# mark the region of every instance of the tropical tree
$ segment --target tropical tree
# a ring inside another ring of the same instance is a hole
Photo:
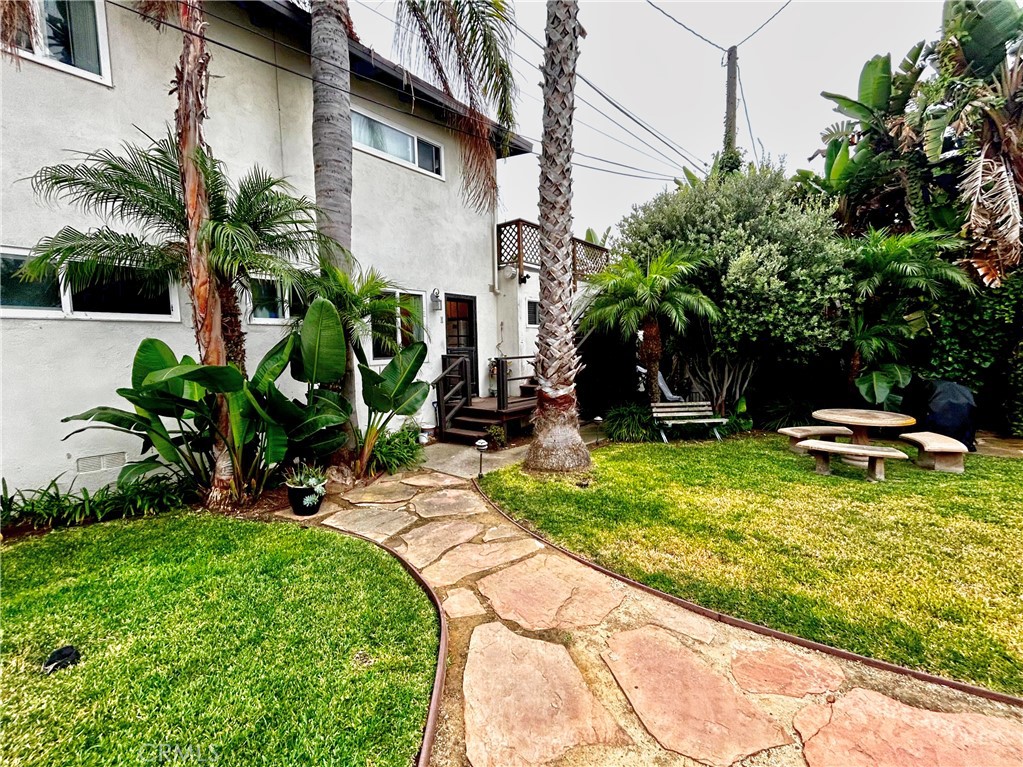
[[[863,237],[852,241],[849,268],[853,278],[853,301],[848,310],[851,347],[847,371],[850,388],[854,387],[864,374],[866,365],[879,363],[886,359],[895,362],[905,340],[925,326],[930,307],[954,290],[972,291],[976,289],[968,274],[961,268],[941,256],[963,247],[959,239],[944,233],[919,231],[895,234],[883,229],[870,231]]]
[[[57,273],[74,290],[111,283],[130,275],[142,275],[149,287],[164,289],[170,277],[190,286],[192,267],[188,252],[189,220],[180,171],[180,150],[171,135],[147,146],[124,144],[120,152],[101,150],[87,154],[81,162],[42,167],[32,179],[35,191],[49,201],[61,200],[121,224],[128,231],[121,231],[108,224],[86,231],[67,225],[54,235],[40,240],[20,274],[35,281]],[[308,198],[295,196],[286,182],[255,166],[233,186],[222,163],[198,148],[194,156],[208,196],[208,217],[199,234],[198,244],[205,255],[204,269],[211,290],[216,292],[220,308],[218,327],[209,331],[222,339],[225,360],[245,371],[244,335],[236,289],[254,278],[273,279],[289,286],[299,274],[296,263],[312,264],[324,242],[316,230],[316,208]],[[207,353],[211,344],[202,342],[205,332],[199,324],[195,326],[200,353]]]
[[[641,330],[642,338],[639,349],[641,361],[646,369],[646,387],[651,403],[660,402],[660,388],[658,378],[663,350],[661,331],[662,323],[678,335],[687,329],[691,315],[710,320],[717,319],[718,312],[712,301],[689,283],[690,278],[707,262],[705,256],[694,250],[668,249],[644,266],[629,258],[620,259],[604,271],[590,278],[592,297],[588,299],[580,330],[596,329],[620,333],[625,340],[633,340]]]
[[[509,129],[514,123],[514,78],[510,63],[513,8],[506,0],[485,0],[470,2],[459,0],[399,0],[396,6],[396,43],[408,58],[418,56],[426,66],[428,76],[451,97],[463,99],[468,108],[466,114],[451,118],[462,148],[462,186],[464,197],[482,211],[493,211],[497,197],[495,155],[491,142],[491,123],[484,112],[491,108],[501,124]],[[347,0],[311,0],[311,69],[313,84],[313,117],[312,128],[315,192],[320,211],[320,230],[325,236],[350,250],[352,238],[352,145],[349,38],[357,40]],[[354,401],[356,394],[353,366],[345,379],[345,396]],[[354,354],[348,354],[349,366],[354,365]]]
[[[356,347],[361,339],[368,336],[372,342],[394,353],[400,350],[399,333],[410,338],[423,329],[423,319],[420,307],[401,292],[401,286],[374,269],[354,271],[344,268],[328,256],[321,256],[318,271],[303,272],[300,285],[310,298],[322,297],[332,303],[340,315],[349,347]]]
[[[579,433],[575,380],[580,364],[575,342],[572,315],[573,296],[572,193],[572,170],[574,93],[581,28],[576,0],[551,0],[547,5],[546,40],[543,70],[544,110],[539,192],[539,228],[541,258],[540,281],[540,319],[535,370],[538,383],[537,405],[534,417],[535,437],[528,450],[525,465],[530,469],[546,471],[575,471],[589,467],[590,457]]]

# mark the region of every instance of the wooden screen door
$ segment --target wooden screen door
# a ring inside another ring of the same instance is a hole
[[[446,339],[447,355],[466,356],[470,357],[471,389],[474,396],[479,396],[479,375],[476,312],[476,297],[446,294],[445,299]]]

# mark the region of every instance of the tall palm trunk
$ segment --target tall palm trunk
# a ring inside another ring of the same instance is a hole
[[[663,347],[661,339],[659,322],[656,316],[650,315],[643,320],[643,340],[641,344],[640,351],[646,371],[646,388],[651,404],[660,402],[659,370]]]
[[[539,386],[536,411],[534,415],[535,437],[526,456],[526,468],[544,471],[576,471],[589,467],[590,457],[579,433],[575,381],[580,364],[575,345],[572,318],[573,287],[572,218],[571,212],[572,184],[571,170],[574,94],[580,28],[577,0],[550,0],[547,5],[546,41],[544,63],[544,104],[542,150],[540,162],[540,203],[539,220],[541,251],[540,291],[540,316],[536,369]]]
[[[205,115],[205,101],[208,82],[208,55],[204,35],[206,24],[202,0],[178,3],[180,25],[183,31],[183,45],[176,76],[177,108],[175,118],[181,165],[181,178],[185,204],[187,225],[186,243],[188,255],[189,284],[193,313],[193,324],[202,362],[209,365],[225,365],[227,360],[222,330],[221,302],[215,278],[210,274],[208,246],[199,235],[209,219],[208,198],[204,179],[196,159],[197,152],[204,144],[202,125]],[[230,439],[230,425],[226,404],[222,396],[217,401],[219,433],[214,442],[215,469],[207,502],[212,507],[224,507],[230,503],[233,474],[233,463],[225,441]]]
[[[229,283],[218,282],[218,291],[222,320],[221,324],[227,362],[233,364],[244,374],[246,370],[245,334],[242,324],[242,313],[234,286]]]
[[[352,243],[352,131],[350,85],[349,34],[351,27],[348,3],[344,0],[311,0],[311,70],[313,81],[313,110],[312,133],[316,201],[320,210],[318,225],[320,232],[350,250]],[[355,380],[355,358],[350,338],[342,393],[351,402],[358,402]],[[349,423],[354,435],[358,429],[357,409],[353,409]]]

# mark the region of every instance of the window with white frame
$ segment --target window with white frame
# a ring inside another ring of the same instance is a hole
[[[4,316],[28,318],[37,317],[61,317],[107,319],[178,320],[177,296],[170,281],[154,286],[153,281],[129,275],[117,281],[94,285],[80,290],[73,290],[55,275],[37,282],[24,281],[16,274],[29,258],[28,250],[20,248],[3,248],[0,252],[0,310]]]
[[[280,324],[295,318],[304,316],[307,306],[307,302],[297,287],[293,286],[289,291],[280,282],[267,278],[251,278],[248,282],[250,306],[249,311],[249,322],[253,324]]]
[[[442,150],[440,146],[368,115],[352,110],[353,143],[358,147],[421,170],[432,175],[443,177]]]
[[[415,342],[424,340],[423,324],[424,293],[403,291],[390,295],[399,297],[405,305],[396,312],[394,318],[374,318],[372,322],[372,350],[374,359],[383,360],[391,359],[394,355],[395,345],[399,348],[406,348]],[[394,344],[387,344],[382,337],[386,337],[394,340]]]
[[[28,59],[102,82],[108,82],[109,58],[103,2],[99,0],[31,0],[34,20],[32,28],[19,29],[18,46]]]
[[[527,302],[527,326],[539,326],[540,322],[540,305],[539,301],[529,300]]]

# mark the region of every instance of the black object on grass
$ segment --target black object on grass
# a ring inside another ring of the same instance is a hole
[[[51,653],[43,664],[42,670],[45,675],[49,675],[59,670],[78,663],[80,659],[80,653],[73,645],[66,645],[55,650]]]

